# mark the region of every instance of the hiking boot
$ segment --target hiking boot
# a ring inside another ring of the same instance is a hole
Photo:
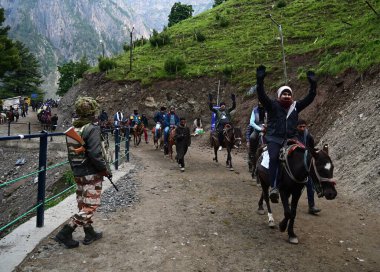
[[[222,146],[219,146],[218,151],[222,151]]]
[[[56,241],[63,244],[68,248],[75,248],[79,246],[79,242],[75,240],[73,240],[72,235],[72,234],[75,229],[76,228],[69,226],[71,225],[66,224],[61,230],[62,231],[58,232],[54,239]]]
[[[84,246],[85,245],[88,245],[95,241],[100,239],[101,237],[102,239],[102,232],[95,232],[95,231],[92,226],[93,225],[88,225],[90,226],[84,226],[83,228],[85,233],[85,237],[83,241]]]
[[[279,192],[277,188],[275,187],[271,189],[269,197],[272,203],[278,203],[279,201]]]
[[[309,207],[309,209],[308,213],[314,215],[315,215],[321,211],[321,209],[317,208],[314,206],[313,207]]]

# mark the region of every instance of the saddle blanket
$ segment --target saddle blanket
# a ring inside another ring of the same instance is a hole
[[[262,154],[262,160],[261,164],[264,168],[269,169],[269,154],[267,150],[265,150]]]

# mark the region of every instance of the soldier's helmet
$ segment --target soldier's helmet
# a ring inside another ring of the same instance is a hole
[[[79,117],[88,117],[96,115],[97,111],[98,113],[99,106],[95,99],[91,97],[80,97],[76,100],[75,105],[75,111]]]

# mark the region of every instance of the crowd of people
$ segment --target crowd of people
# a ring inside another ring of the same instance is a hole
[[[278,203],[280,186],[282,181],[279,175],[279,154],[282,147],[291,139],[300,143],[308,149],[314,149],[314,139],[307,129],[307,123],[299,117],[299,113],[313,102],[316,95],[316,81],[314,72],[308,72],[307,76],[310,86],[309,93],[302,99],[297,101],[293,100],[293,90],[288,86],[283,86],[278,89],[276,99],[270,99],[264,90],[264,80],[266,72],[265,66],[259,66],[256,71],[257,91],[259,103],[253,107],[246,133],[248,152],[249,170],[254,177],[256,170],[256,156],[260,145],[266,145],[269,156],[269,165],[268,169],[270,188],[270,200],[274,203]],[[110,122],[110,118],[105,110],[102,110],[99,116],[94,116],[99,106],[94,98],[82,97],[75,102],[76,113],[73,120],[74,128],[81,138],[81,142],[73,142],[67,141],[69,153],[69,159],[77,187],[77,196],[79,212],[72,216],[71,221],[60,230],[55,239],[70,248],[79,246],[79,242],[72,239],[72,233],[78,227],[83,227],[85,234],[83,244],[88,245],[102,237],[102,233],[94,230],[92,226],[92,217],[99,204],[103,177],[113,178],[111,171],[107,166],[106,160],[101,148],[101,127]],[[163,133],[164,147],[168,147],[170,131],[175,131],[174,138],[177,153],[176,159],[182,172],[185,170],[185,156],[191,143],[191,134],[185,118],[178,116],[174,106],[170,106],[168,111],[163,105],[153,118],[156,127],[162,127]],[[232,108],[226,108],[226,103],[222,102],[215,107],[212,103],[212,96],[209,94],[209,110],[215,114],[215,132],[217,136],[218,149],[222,150],[226,126],[232,127],[231,113],[236,107],[236,96],[231,94]],[[136,108],[131,115],[125,115],[119,110],[113,115],[111,123],[114,127],[129,126],[132,130],[142,125],[145,136],[145,142],[148,143],[149,120],[145,114],[140,114]],[[315,206],[313,185],[309,176],[306,183],[309,208],[309,214],[316,214],[322,211]],[[201,128],[201,121],[198,117],[194,122],[194,131]],[[83,146],[88,152],[76,152]],[[159,137],[159,132],[156,130],[152,137]],[[168,150],[164,148],[165,155]]]

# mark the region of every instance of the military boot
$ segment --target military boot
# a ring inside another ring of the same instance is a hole
[[[101,238],[102,238],[102,232],[95,232],[95,231],[92,226],[93,225],[88,225],[83,227],[85,233],[85,237],[83,241],[84,246],[85,245],[88,245],[97,240]]]
[[[79,246],[79,242],[75,240],[73,240],[72,234],[75,229],[76,228],[69,226],[71,225],[66,224],[58,234],[54,238],[57,242],[62,243],[68,248],[75,248]]]

